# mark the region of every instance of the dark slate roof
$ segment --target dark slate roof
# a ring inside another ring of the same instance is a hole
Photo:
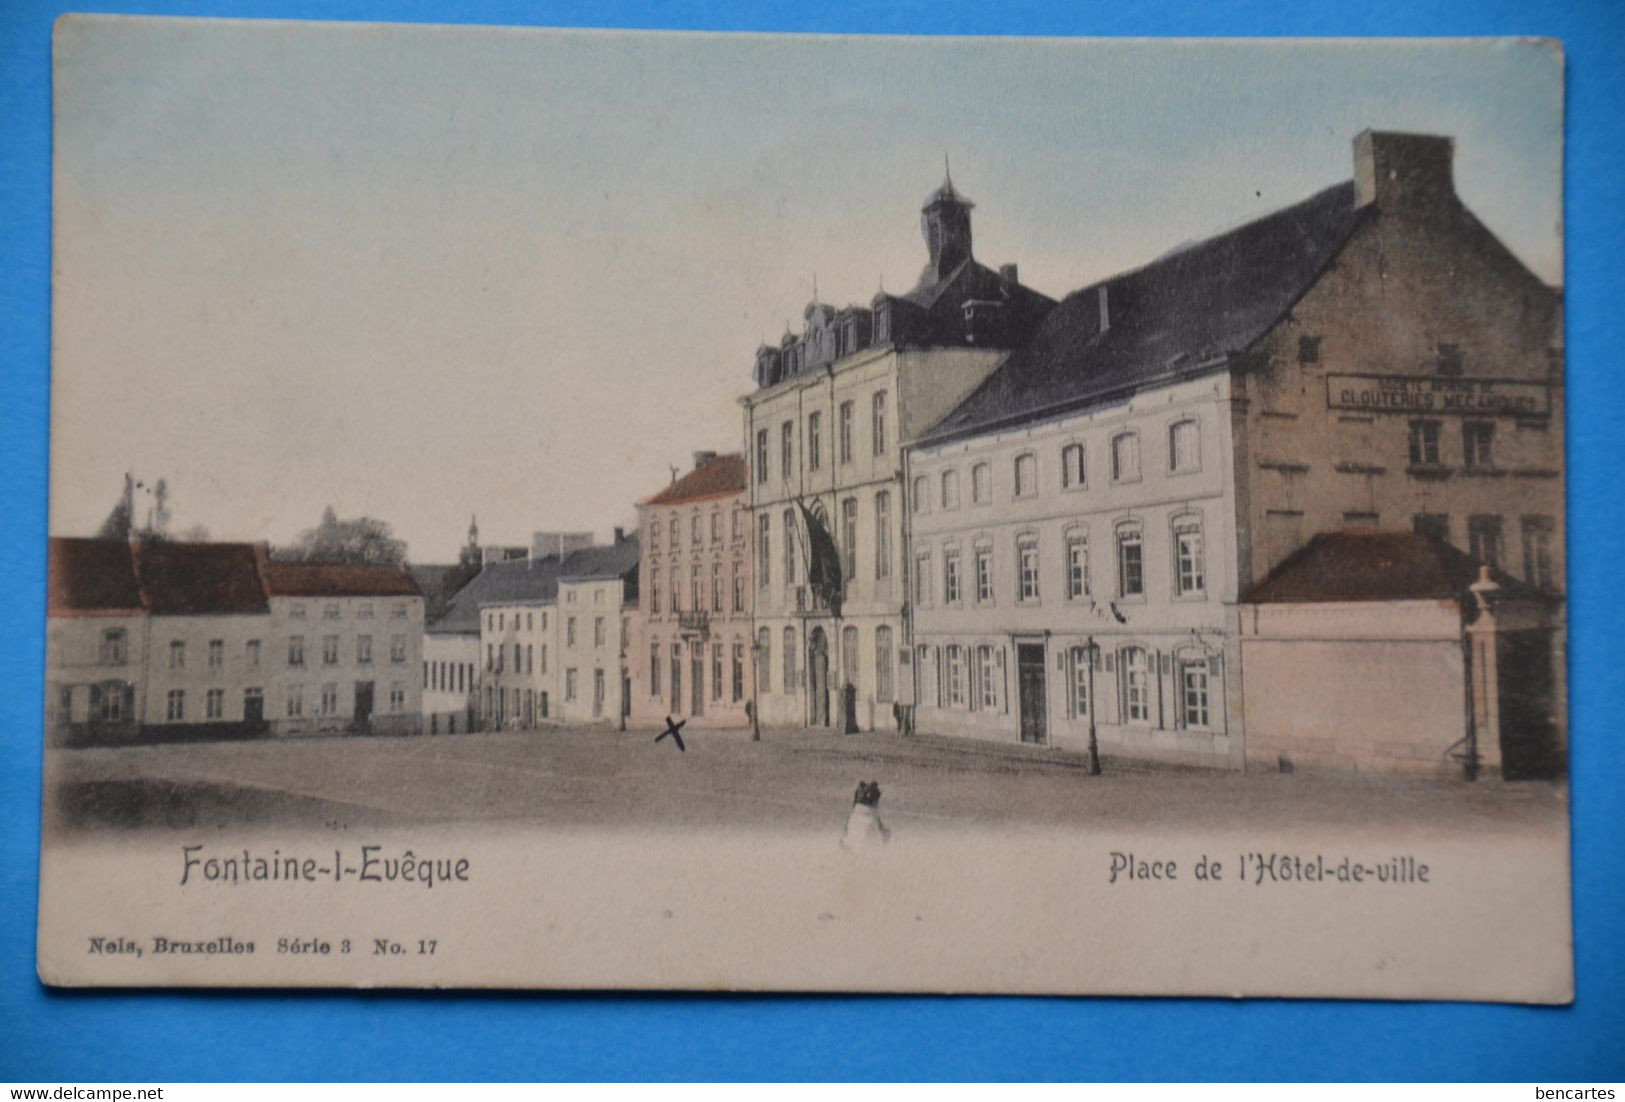
[[[122,541],[56,537],[49,540],[48,559],[48,613],[53,616],[77,613],[141,610],[143,604],[137,583],[129,543]]]
[[[1241,227],[1176,250],[1139,269],[1109,278],[1069,295],[1044,318],[1032,336],[1006,362],[922,438],[928,442],[990,430],[1038,416],[1060,414],[1093,401],[1208,368],[1251,346],[1273,326],[1316,280],[1363,219],[1364,211],[1354,206],[1354,183],[1348,181]],[[1105,288],[1109,324],[1104,334],[1100,328],[1100,289]]]
[[[267,613],[269,608],[261,575],[262,552],[252,544],[155,542],[141,542],[137,554],[137,579],[147,608],[153,615],[206,615]]]
[[[580,549],[567,555],[560,570],[561,580],[573,580],[635,576],[640,557],[640,543],[637,536],[628,536],[613,544]]]
[[[743,492],[747,487],[747,472],[743,456],[737,453],[718,456],[646,499],[644,505],[669,505]]]
[[[445,614],[428,624],[428,631],[438,634],[478,634],[480,627],[479,611],[482,605],[541,602],[556,600],[560,560],[554,555],[538,559],[523,559],[490,563],[452,597]]]
[[[478,573],[478,567],[465,563],[452,564],[411,564],[407,568],[424,599],[424,617],[426,623],[431,623],[445,615],[457,593]]]
[[[1469,600],[1469,587],[1479,579],[1480,563],[1460,550],[1436,538],[1411,532],[1368,529],[1350,529],[1319,534],[1281,563],[1243,599],[1244,603],[1259,604],[1363,601],[1432,600]],[[1539,593],[1526,584],[1499,571],[1490,572],[1507,597],[1539,599]]]
[[[297,562],[268,562],[264,566],[267,590],[271,596],[306,597],[415,596],[421,594],[406,567],[397,565]]]
[[[927,264],[915,288],[903,295],[878,295],[876,301],[889,298],[894,304],[893,332],[900,334],[903,344],[964,344],[964,306],[967,301],[1000,302],[1009,312],[1006,324],[1011,333],[1027,333],[1055,304],[1053,300],[1022,283],[1007,284],[1000,274],[970,257],[963,261],[939,280],[933,279],[933,269]]]

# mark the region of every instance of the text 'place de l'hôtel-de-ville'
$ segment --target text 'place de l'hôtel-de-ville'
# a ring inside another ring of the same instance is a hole
[[[546,729],[556,724],[810,727],[993,740],[1231,769],[1315,766],[1442,776],[1553,774],[1566,759],[1562,292],[1534,276],[1456,196],[1451,137],[1366,131],[1353,138],[1353,177],[1261,217],[1055,299],[1022,283],[1016,263],[982,264],[972,238],[972,202],[947,178],[920,211],[927,260],[917,286],[856,305],[807,304],[800,329],[755,352],[737,452],[696,451],[692,471],[654,475],[634,533],[537,531],[524,546],[483,545],[473,525],[459,564],[400,567],[275,563],[252,544],[158,545],[52,540],[47,711],[58,742],[174,737]]]

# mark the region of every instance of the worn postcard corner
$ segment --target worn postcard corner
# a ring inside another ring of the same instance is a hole
[[[62,986],[405,986],[1277,996],[1566,1002],[1572,1000],[1566,668],[1561,45],[1552,40],[1188,41],[851,38],[605,33],[69,16],[55,34],[52,453],[39,976]]]

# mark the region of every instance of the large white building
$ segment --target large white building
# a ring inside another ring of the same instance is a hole
[[[801,333],[757,352],[754,374],[758,389],[742,399],[752,515],[756,694],[766,724],[853,726],[865,730],[890,727],[913,677],[903,635],[905,598],[903,445],[957,405],[1031,329],[1054,303],[1019,282],[1014,264],[994,272],[973,257],[969,202],[946,181],[921,210],[928,262],[916,287],[904,295],[878,294],[867,308],[835,309],[817,301],[806,307]]]

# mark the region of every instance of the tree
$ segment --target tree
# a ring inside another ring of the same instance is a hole
[[[97,539],[114,540],[127,540],[132,532],[134,482],[133,475],[126,471],[122,493],[97,533]]]
[[[340,520],[332,506],[327,506],[317,526],[302,532],[293,545],[275,550],[274,557],[289,561],[399,565],[405,562],[406,544],[393,537],[391,526],[385,522],[368,517]]]

